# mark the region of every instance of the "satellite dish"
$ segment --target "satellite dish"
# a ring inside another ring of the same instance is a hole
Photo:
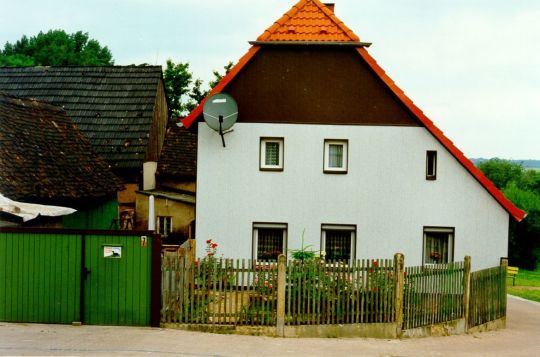
[[[218,132],[222,138],[223,147],[225,147],[224,134],[236,123],[238,115],[238,108],[236,102],[230,95],[223,93],[217,93],[208,98],[203,107],[203,116],[206,123],[210,128]]]

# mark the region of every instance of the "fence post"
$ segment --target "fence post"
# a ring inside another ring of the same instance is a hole
[[[282,254],[278,256],[278,268],[277,291],[277,337],[284,337],[285,306],[285,296],[286,274],[286,256]]]
[[[396,331],[397,337],[401,336],[403,321],[403,305],[404,283],[404,255],[401,253],[396,253],[394,256],[394,273],[396,278],[395,299],[395,313]]]
[[[508,262],[508,258],[501,258],[500,262],[502,271],[502,282],[504,298],[503,300],[504,302],[504,316],[506,316],[507,304],[507,274]]]
[[[470,287],[471,265],[471,256],[465,256],[464,261],[463,285],[463,303],[465,326],[465,333],[467,333],[468,329],[470,309]]]

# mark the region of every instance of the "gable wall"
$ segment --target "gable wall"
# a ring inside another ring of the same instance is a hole
[[[372,71],[359,55],[353,47],[317,46],[287,46],[269,46],[261,48],[235,79],[223,90],[234,97],[239,107],[239,122],[267,122],[354,124],[420,126],[420,124]]]
[[[321,224],[357,224],[357,258],[391,258],[395,252],[404,252],[407,265],[422,264],[423,226],[455,227],[455,260],[463,260],[464,255],[471,255],[474,269],[498,265],[500,256],[507,256],[507,244],[509,215],[492,197],[425,128],[417,127],[342,125],[305,125],[236,123],[234,131],[225,135],[227,147],[222,148],[220,137],[203,123],[199,123],[197,194],[197,251],[203,255],[205,240],[211,238],[220,245],[218,253],[228,257],[251,258],[253,222],[273,222],[288,223],[288,249],[298,249],[305,229],[305,244],[319,250]],[[323,143],[325,138],[349,139],[349,172],[345,175],[323,174]],[[284,137],[284,172],[259,171],[259,137]],[[425,178],[426,150],[438,150],[437,180],[428,182]]]

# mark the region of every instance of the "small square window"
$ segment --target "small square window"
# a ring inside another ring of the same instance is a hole
[[[356,245],[356,226],[352,225],[322,225],[321,234],[321,250],[325,252],[325,259],[329,262],[334,262],[338,261],[347,263],[351,263],[355,259]]]
[[[260,261],[277,261],[278,255],[286,253],[287,233],[287,224],[271,223],[253,223],[253,259]]]
[[[157,225],[156,230],[157,233],[160,234],[165,237],[172,233],[172,217],[170,216],[158,216],[157,215],[156,220]]]
[[[324,173],[347,173],[348,167],[348,140],[330,140],[326,139],[324,143]]]
[[[425,227],[423,237],[424,242],[423,245],[423,264],[445,264],[453,262],[454,232],[454,228]]]
[[[437,151],[427,151],[426,154],[426,180],[436,180],[437,166]]]
[[[260,138],[260,170],[275,171],[283,171],[284,144],[284,138]]]

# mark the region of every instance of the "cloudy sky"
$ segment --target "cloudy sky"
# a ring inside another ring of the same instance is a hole
[[[335,0],[337,15],[364,41],[373,43],[369,51],[390,76],[468,157],[498,157],[516,159],[540,159],[540,0]],[[167,58],[190,63],[194,75],[206,81],[211,78],[211,69],[219,69],[230,60],[237,61],[249,48],[247,41],[253,40],[294,4],[296,0],[30,0],[19,1],[0,0],[0,45],[18,40],[23,34],[32,35],[51,29],[63,29],[68,32],[85,31],[112,51],[116,64],[164,64]]]

